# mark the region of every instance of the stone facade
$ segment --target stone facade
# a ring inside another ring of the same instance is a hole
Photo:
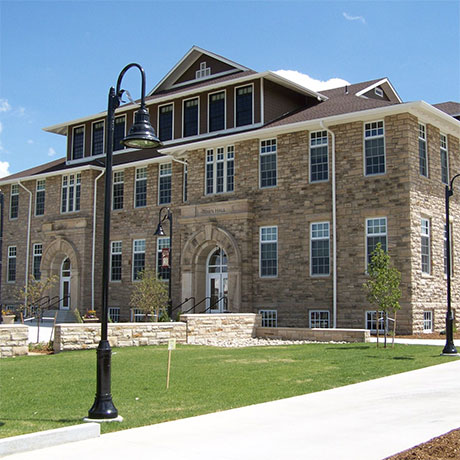
[[[28,327],[23,325],[11,324],[2,324],[0,327],[0,358],[12,357],[26,355],[28,354]]]
[[[339,329],[341,328],[330,329],[318,328],[314,329],[292,328],[270,328],[260,327],[256,329],[256,336],[259,338],[273,339],[290,340],[301,340],[323,342],[342,342],[353,343],[357,342],[362,343],[370,342],[370,331],[363,329]]]

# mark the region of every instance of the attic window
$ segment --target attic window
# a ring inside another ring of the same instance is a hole
[[[383,97],[384,95],[384,93],[382,89],[378,87],[377,86],[374,90],[375,95],[380,96],[378,97]]]
[[[211,71],[210,67],[206,67],[206,62],[201,62],[200,65],[200,69],[196,71],[196,79],[200,79],[208,76],[211,75]]]

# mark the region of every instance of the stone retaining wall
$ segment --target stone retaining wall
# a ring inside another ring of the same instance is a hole
[[[108,325],[108,339],[111,347],[120,347],[167,344],[168,340],[174,338],[179,343],[186,343],[186,324],[177,322],[161,323],[149,323],[112,323]],[[101,323],[90,324],[77,324],[58,324],[55,329],[54,350],[55,353],[63,351],[83,349],[92,349],[97,348],[100,340]]]
[[[337,342],[370,342],[370,331],[363,329],[345,329],[315,328],[311,329],[303,328],[272,328],[258,327],[256,331],[256,336],[259,338],[278,339],[289,340],[305,340],[323,342],[328,342],[332,341]]]
[[[227,313],[225,314],[199,314],[181,315],[179,318],[187,324],[187,343],[193,344],[202,340],[216,338],[220,340],[242,339],[251,338],[256,336],[256,330],[261,324],[261,315],[248,313],[249,314],[237,314]]]
[[[28,327],[20,324],[0,324],[0,358],[19,356],[28,354]]]

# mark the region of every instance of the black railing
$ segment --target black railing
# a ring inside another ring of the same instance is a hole
[[[221,302],[224,302],[224,313],[228,312],[228,297],[224,296],[212,302],[207,308],[206,307],[203,313],[205,313],[210,310]],[[182,314],[186,314],[192,311],[193,310],[194,315],[196,312],[196,307],[197,307],[208,300],[211,302],[215,297],[212,297],[208,296],[204,298],[199,302],[194,304],[193,307],[188,310],[184,312],[182,312]]]
[[[191,300],[193,300],[193,305],[192,309],[195,309],[195,304],[196,300],[194,296],[187,298],[181,303],[172,309],[171,314],[171,318],[173,317],[173,313],[178,310],[184,305]],[[179,312],[182,313],[184,312]]]

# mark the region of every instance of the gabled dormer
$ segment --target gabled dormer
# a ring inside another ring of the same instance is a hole
[[[401,103],[402,101],[396,91],[387,78],[374,82],[370,85],[356,93],[356,96],[366,98],[397,103]]]

